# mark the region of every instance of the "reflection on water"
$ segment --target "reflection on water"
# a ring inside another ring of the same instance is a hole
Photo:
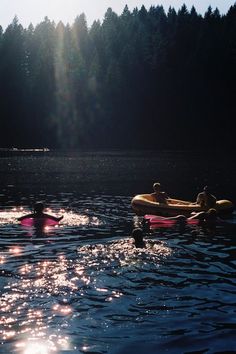
[[[135,276],[132,281],[132,273],[139,270],[148,268],[148,262],[153,262],[157,269],[162,260],[171,254],[171,250],[162,242],[155,243],[150,240],[145,250],[134,249],[133,241],[129,239],[109,242],[105,244],[93,244],[81,246],[77,244],[68,244],[67,248],[59,247],[55,244],[48,246],[43,245],[30,248],[30,255],[28,246],[13,246],[1,253],[1,276],[10,276],[10,281],[5,284],[2,293],[0,310],[1,314],[1,340],[5,343],[14,343],[15,352],[21,349],[23,353],[32,353],[37,348],[38,353],[49,353],[57,351],[73,349],[78,345],[82,351],[87,351],[83,342],[83,336],[87,325],[87,330],[102,326],[108,330],[112,319],[122,321],[122,315],[112,314],[113,303],[132,291],[132,287],[135,286]],[[79,330],[82,334],[81,342],[72,344],[71,334]],[[101,309],[104,308],[104,313],[111,314],[100,323]],[[126,290],[123,283],[125,277],[130,277],[130,286]],[[95,311],[95,317],[90,316]]]
[[[140,225],[142,220],[134,215],[130,207],[131,194],[116,193],[116,187],[108,194],[93,193],[86,184],[81,191],[67,191],[71,188],[68,182],[59,194],[47,184],[34,185],[32,190],[28,190],[28,186],[23,184],[20,189],[9,187],[4,193],[5,202],[0,214],[0,353],[39,354],[65,353],[116,354],[135,353],[139,354],[174,353],[213,353],[234,352],[236,324],[235,320],[236,266],[235,253],[236,249],[235,236],[235,228],[217,227],[212,234],[197,225],[188,225],[183,230],[175,226],[171,228],[158,228],[146,234],[145,239],[147,247],[143,249],[136,249],[129,235],[133,227]],[[39,229],[32,227],[24,227],[15,222],[18,216],[28,213],[35,200],[46,200],[49,207],[48,211],[56,215],[64,214],[64,218],[58,226]],[[18,177],[13,174],[10,179]]]

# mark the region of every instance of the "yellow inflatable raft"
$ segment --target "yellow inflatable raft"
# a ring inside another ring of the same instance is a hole
[[[150,214],[165,216],[175,216],[180,214],[188,217],[193,212],[207,211],[198,204],[192,202],[174,199],[169,198],[167,204],[163,203],[156,202],[152,194],[141,194],[143,195],[138,195],[133,198],[131,202],[132,207],[134,211],[137,215],[141,215]],[[228,200],[217,200],[215,208],[220,215],[225,214],[231,213],[233,211],[234,207],[232,202]]]

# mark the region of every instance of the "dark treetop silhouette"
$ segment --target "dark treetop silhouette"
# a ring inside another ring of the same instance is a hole
[[[153,6],[148,10],[144,7],[130,11],[126,5],[120,17],[109,8],[106,13],[103,22],[96,21],[88,29],[84,13],[77,17],[72,25],[56,24],[47,18],[35,27],[31,25],[25,30],[15,18],[5,31],[0,30],[0,107],[1,121],[0,138],[2,147],[29,147],[40,146],[72,148],[205,148],[212,147],[235,148],[236,141],[233,137],[232,124],[236,115],[235,92],[236,68],[236,5],[232,6],[226,15],[221,15],[218,10],[208,9],[204,16],[199,15],[193,7],[189,12],[184,4],[177,12],[171,7],[166,14],[162,6]]]

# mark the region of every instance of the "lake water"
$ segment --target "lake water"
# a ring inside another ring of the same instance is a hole
[[[193,200],[204,185],[208,184],[218,199],[229,199],[236,202],[235,178],[235,154],[212,153],[152,152],[86,152],[4,153],[0,159],[1,204],[0,217],[0,353],[39,354],[64,353],[112,354],[203,353],[236,353],[236,228],[217,227],[213,234],[196,226],[187,226],[185,230],[161,228],[146,234],[147,249],[135,249],[130,234],[133,227],[141,222],[141,218],[136,217],[130,206],[131,199],[135,194],[151,192],[153,182],[160,181],[169,195],[178,198]],[[65,214],[60,226],[41,230],[20,226],[15,219],[29,211],[36,200],[43,200],[54,214]],[[236,222],[236,215],[232,214],[231,222]]]

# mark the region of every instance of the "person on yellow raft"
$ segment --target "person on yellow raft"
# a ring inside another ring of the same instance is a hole
[[[166,192],[162,191],[161,188],[161,184],[158,182],[157,182],[153,184],[153,187],[154,193],[150,194],[152,195],[156,202],[163,203],[167,204],[168,202],[168,198],[169,198]]]
[[[196,200],[196,202],[192,204],[199,204],[202,208],[207,209],[214,208],[217,200],[215,196],[211,194],[209,189],[208,186],[205,186],[202,192],[198,193]],[[160,182],[154,182],[153,187],[154,193],[151,194],[156,202],[167,204],[168,204],[168,201],[169,197],[165,191],[162,191]]]
[[[45,207],[44,208],[44,204],[41,202],[36,202],[34,206],[34,212],[30,214],[28,214],[18,218],[18,221],[21,221],[28,218],[47,218],[56,221],[60,222],[58,221],[62,220],[63,216],[57,217],[43,212]]]
[[[217,200],[215,196],[210,193],[208,186],[206,186],[203,188],[203,192],[199,193],[197,196],[196,204],[198,204],[203,208],[207,209],[214,208]]]

